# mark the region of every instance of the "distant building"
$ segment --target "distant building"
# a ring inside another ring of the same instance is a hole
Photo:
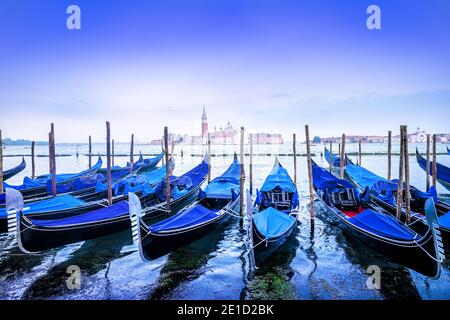
[[[205,105],[203,105],[202,122],[202,131],[201,129],[202,144],[206,144],[208,140],[208,124],[207,120],[206,109]]]
[[[211,133],[211,143],[214,144],[236,144],[237,132],[230,123],[229,120],[227,124],[223,130],[221,126],[219,130],[215,128],[213,133]]]
[[[249,134],[248,137],[248,142],[250,142],[250,138],[252,140],[253,144],[282,144],[285,142],[284,141],[281,134],[258,133],[257,133],[253,134]]]
[[[421,130],[420,127],[418,127],[416,132],[411,134],[408,134],[408,141],[414,143],[423,143],[427,141],[427,135],[425,131],[426,130]]]

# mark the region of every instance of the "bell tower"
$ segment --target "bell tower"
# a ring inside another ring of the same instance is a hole
[[[207,120],[206,109],[205,105],[203,105],[202,122],[202,137],[203,143],[205,143],[207,142],[208,134],[208,125]]]

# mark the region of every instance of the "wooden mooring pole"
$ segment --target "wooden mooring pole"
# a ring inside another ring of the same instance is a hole
[[[332,171],[333,163],[332,159],[333,145],[332,141],[330,141],[330,148],[329,152],[330,151],[329,172],[331,173]]]
[[[35,177],[35,141],[32,141],[31,148],[31,171],[32,169],[31,176],[33,180]]]
[[[314,200],[313,178],[312,171],[312,166],[311,149],[310,142],[309,125],[305,125],[306,144],[307,150],[308,173],[309,183],[310,203],[310,217],[313,221],[315,217]]]
[[[388,132],[388,150],[387,154],[388,158],[388,170],[387,179],[390,180],[391,180],[392,162],[392,132],[390,129]]]
[[[409,159],[408,140],[407,127],[406,124],[403,128],[404,132],[404,146],[405,168],[405,174],[406,192],[405,196],[406,208],[406,223],[410,222],[411,205],[410,188],[410,176]]]
[[[49,170],[51,175],[52,195],[56,196],[57,192],[56,187],[56,159],[55,144],[55,140],[54,125],[55,124],[51,123],[51,129],[49,135]]]
[[[208,139],[207,143],[208,147],[208,183],[212,182],[211,181],[211,136],[209,132],[208,133]]]
[[[437,138],[436,134],[433,134],[433,152],[432,177],[432,184],[436,189],[437,185],[437,148],[436,146],[437,142]]]
[[[244,158],[244,136],[245,130],[244,132],[244,127],[241,127],[240,134],[240,215],[243,216],[244,214],[244,187],[245,177]]]
[[[359,143],[359,149],[358,153],[359,161],[359,166],[362,166],[362,143],[360,138]]]
[[[0,128],[0,194],[4,192],[3,187],[3,147],[2,132]]]
[[[344,169],[346,160],[345,157],[345,141],[346,137],[344,133],[342,136],[341,148],[340,163],[340,175],[341,179],[344,179]]]
[[[134,161],[134,134],[131,134],[130,152],[130,173],[134,172],[133,171]]]
[[[168,127],[164,127],[164,137],[163,139],[165,156],[166,176],[166,197],[167,209],[170,213],[171,209],[171,200],[170,175],[169,154],[168,130]]]
[[[115,142],[113,138],[112,141],[112,152],[111,156],[112,164],[113,168],[115,165],[115,159],[114,161],[115,153]]]
[[[398,181],[397,198],[397,208],[396,215],[397,219],[401,219],[401,212],[403,201],[403,190],[404,168],[404,143],[403,145],[404,136],[403,138],[404,133],[403,126],[401,126],[400,129],[400,148],[399,169],[399,177]]]
[[[250,195],[253,195],[253,136],[251,133],[249,136],[250,147],[250,151],[249,170],[249,181]]]
[[[430,187],[430,149],[430,134],[427,134],[427,140],[426,159],[426,191],[428,191]]]
[[[107,191],[108,205],[112,205],[112,188],[111,167],[111,145],[110,124],[108,120],[106,123],[106,147],[107,167]]]
[[[91,136],[89,136],[89,142],[88,151],[89,157],[88,155],[89,170],[91,169],[92,165],[92,145]]]
[[[296,142],[296,135],[294,132],[293,137],[293,151],[294,169],[294,183],[296,187],[297,185],[297,159]]]

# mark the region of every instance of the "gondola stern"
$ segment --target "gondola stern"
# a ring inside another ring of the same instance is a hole
[[[131,223],[131,228],[133,243],[133,245],[137,246],[139,251],[140,256],[143,261],[148,261],[143,251],[142,243],[141,230],[142,226],[141,223],[142,207],[139,198],[135,193],[129,192],[128,194],[129,202],[128,200],[129,206],[129,215]]]
[[[438,278],[440,276],[441,268],[441,264],[445,259],[445,255],[444,246],[440,230],[438,229],[439,225],[439,222],[434,202],[433,198],[429,198],[425,203],[424,211],[425,213],[427,222],[431,230],[433,237],[434,250],[435,254],[434,259],[438,264],[436,275],[434,278]]]

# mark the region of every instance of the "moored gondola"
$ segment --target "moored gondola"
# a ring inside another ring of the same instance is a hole
[[[15,235],[20,249],[26,253],[41,251],[67,244],[91,239],[124,230],[130,227],[129,206],[127,201],[123,200],[104,208],[73,216],[67,218],[46,220],[31,219],[23,214],[23,207],[12,215],[10,202],[22,196],[15,189],[6,189],[11,196],[9,200],[7,195],[8,223],[8,229],[10,233]],[[207,173],[208,165],[204,162],[178,178],[177,190],[171,193],[171,210],[163,211],[167,215],[174,214],[183,207],[190,204],[197,196],[199,188]],[[163,210],[165,202],[160,202],[162,189],[156,187],[149,193],[140,194],[139,200],[143,207],[148,211],[155,207],[154,211]],[[180,181],[185,181],[184,186]]]
[[[250,225],[252,234],[251,238],[255,261],[257,265],[262,263],[280,247],[292,233],[297,224],[297,209],[299,204],[297,188],[290,177],[286,169],[276,160],[272,170],[257,193],[257,196]]]
[[[226,220],[231,215],[235,215],[240,206],[239,201],[239,193],[240,165],[235,154],[233,163],[230,166],[222,175],[212,180],[194,203],[173,216],[154,224],[150,224],[141,218],[141,210],[137,195],[130,194],[130,213],[132,220],[132,225],[136,227],[135,239],[139,244],[141,256],[144,260],[148,260],[155,259],[176,249],[188,244],[212,231],[218,224]],[[134,208],[137,212],[131,212]],[[132,201],[136,205],[131,205]]]
[[[439,230],[437,230],[438,220],[432,199],[428,199],[425,206],[425,211],[428,227],[424,234],[419,234],[393,217],[383,209],[364,197],[355,186],[346,180],[339,179],[313,162],[313,182],[314,188],[325,207],[327,213],[326,217],[331,219],[348,234],[356,238],[368,246],[393,260],[427,276],[435,278],[439,277],[441,269],[441,263],[444,259],[444,252]]]
[[[398,181],[394,180],[390,181],[377,175],[362,167],[352,164],[348,164],[345,169],[346,177],[362,191],[367,190],[368,195],[372,201],[381,207],[393,216],[396,216],[397,212],[396,204]],[[425,204],[427,199],[431,198],[434,200],[439,223],[438,230],[440,231],[444,247],[448,251],[450,248],[450,206],[444,202],[438,200],[437,193],[434,185],[426,192],[421,191],[411,185],[410,200],[411,210],[410,221],[407,225],[417,232],[424,233],[428,228],[425,212]],[[401,213],[401,221],[406,223],[406,210],[402,208]]]
[[[79,195],[65,194],[50,198],[25,204],[24,215],[31,219],[43,220],[60,219],[78,215],[106,207],[108,203],[107,196],[106,178],[102,174],[102,179],[98,178],[96,183],[95,192]],[[166,171],[165,166],[152,171],[137,175],[133,174],[129,176],[129,169],[124,169],[127,177],[122,178],[120,174],[114,176],[120,178],[113,181],[113,194],[112,203],[116,203],[127,199],[127,194],[130,189],[137,191],[141,196],[142,192],[141,188],[150,189],[154,188],[164,177]],[[5,208],[0,208],[0,232],[7,232],[7,217]],[[172,171],[174,167],[174,161],[170,160],[170,167]]]
[[[23,157],[22,156],[22,160],[20,164],[10,169],[4,171],[3,174],[3,181],[5,181],[13,177],[23,171],[26,167],[26,163]]]
[[[450,191],[450,168],[437,162],[436,163],[436,177],[439,183],[441,183],[446,189]],[[421,156],[417,149],[416,150],[416,158],[419,165],[426,173],[427,171],[427,160]],[[435,163],[431,160],[428,174],[432,176],[433,174],[433,163]]]

